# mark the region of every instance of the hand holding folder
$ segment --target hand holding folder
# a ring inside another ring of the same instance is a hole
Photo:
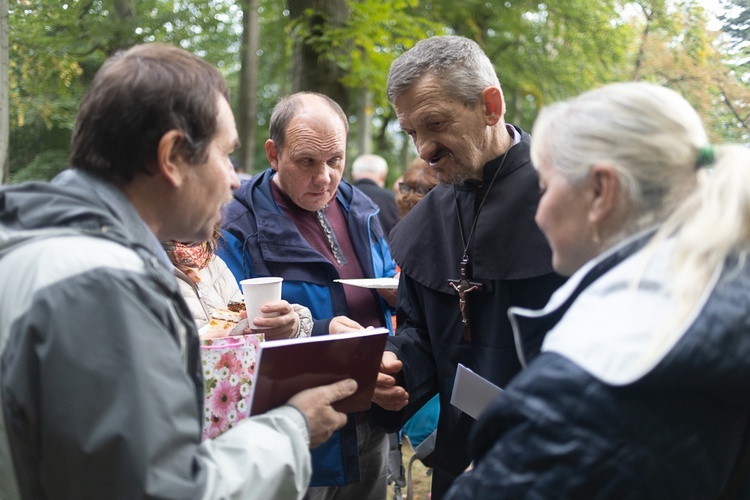
[[[284,404],[293,396],[303,390],[351,378],[357,381],[358,387],[356,393],[332,405],[336,410],[346,413],[368,410],[370,406],[388,330],[382,328],[340,334],[264,342],[260,344],[251,392],[248,415],[257,415]]]

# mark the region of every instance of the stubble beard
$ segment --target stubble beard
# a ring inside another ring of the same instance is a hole
[[[433,170],[438,178],[439,183],[444,186],[461,185],[471,178],[473,173],[473,169],[457,160],[452,152],[449,151],[445,156],[454,164],[446,179],[445,175]]]

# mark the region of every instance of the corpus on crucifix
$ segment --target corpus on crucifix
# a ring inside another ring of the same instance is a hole
[[[448,282],[458,293],[459,297],[459,306],[462,319],[462,323],[464,328],[463,337],[465,342],[471,342],[471,334],[467,307],[468,307],[466,295],[471,292],[483,289],[481,283],[476,282],[472,282],[468,276],[468,256],[464,253],[460,266],[460,279],[449,279]]]

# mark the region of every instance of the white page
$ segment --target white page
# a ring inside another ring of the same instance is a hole
[[[478,419],[495,397],[504,391],[502,389],[475,373],[461,364],[458,364],[454,385],[451,397],[450,403],[469,415],[475,419]]]
[[[398,289],[398,278],[366,278],[364,279],[335,279],[334,281],[342,284],[374,289]]]

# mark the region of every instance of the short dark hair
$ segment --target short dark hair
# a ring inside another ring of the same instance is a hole
[[[184,139],[178,147],[192,164],[205,161],[207,149],[217,130],[218,94],[229,100],[229,90],[223,77],[213,66],[183,49],[160,44],[143,44],[117,53],[108,59],[97,73],[80,105],[72,137],[70,162],[73,166],[115,183],[129,183],[137,173],[150,174],[155,163],[159,140],[170,130],[177,129],[184,133]]]
[[[282,98],[275,106],[271,118],[269,128],[269,137],[273,142],[277,150],[281,151],[285,143],[286,129],[298,110],[303,109],[302,99],[306,96],[313,96],[321,98],[341,119],[348,137],[349,125],[347,116],[339,104],[328,96],[318,93],[306,92],[298,92]]]

